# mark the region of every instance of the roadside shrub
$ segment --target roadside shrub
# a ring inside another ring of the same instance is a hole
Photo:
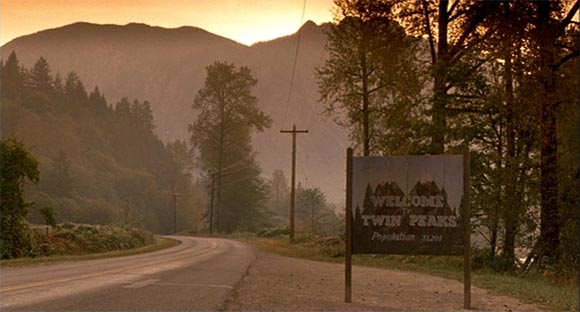
[[[307,245],[312,244],[316,241],[318,237],[316,235],[309,233],[296,233],[294,241],[297,244],[303,244]]]
[[[35,241],[37,241],[37,252],[33,256],[75,255],[93,253],[99,253],[137,248],[151,244],[155,241],[154,235],[152,233],[140,228],[125,226],[106,226],[68,223],[54,227],[52,235],[47,235],[40,233],[35,233]]]
[[[313,241],[313,245],[324,247],[333,247],[342,246],[344,249],[344,242],[341,238],[337,237],[320,237]]]
[[[496,272],[501,272],[505,271],[509,268],[513,267],[506,258],[499,256],[490,254],[489,250],[477,249],[472,249],[472,267],[474,270],[483,269],[490,269]]]
[[[271,238],[289,235],[289,231],[287,227],[279,227],[277,228],[267,228],[257,233],[257,236],[260,237]]]

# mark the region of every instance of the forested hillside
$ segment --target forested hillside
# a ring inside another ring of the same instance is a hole
[[[53,73],[47,61],[40,57],[32,68],[25,68],[21,66],[16,54],[12,53],[2,64],[2,132],[4,137],[13,135],[29,146],[32,154],[40,163],[40,180],[38,185],[28,185],[27,200],[35,202],[30,209],[32,222],[43,223],[39,209],[50,207],[56,211],[58,220],[97,224],[120,223],[135,223],[159,233],[173,233],[173,219],[172,192],[179,193],[176,215],[176,231],[196,229],[200,226],[200,210],[194,208],[204,204],[200,188],[193,185],[189,170],[188,149],[183,141],[175,141],[164,144],[155,133],[156,128],[149,101],[123,98],[118,103],[109,103],[98,87],[87,92],[80,77],[72,71],[64,77]]]
[[[50,63],[54,74],[75,71],[82,79],[89,90],[97,85],[110,101],[118,102],[122,97],[149,99],[156,123],[158,136],[164,141],[188,138],[187,127],[197,117],[191,108],[196,92],[203,87],[205,67],[216,61],[229,62],[250,68],[258,81],[254,91],[259,100],[258,106],[274,120],[271,128],[252,136],[257,152],[257,158],[268,177],[277,169],[282,169],[289,177],[291,139],[279,133],[280,128],[291,128],[293,124],[310,129],[310,133],[300,139],[298,156],[302,163],[297,169],[299,180],[307,186],[319,186],[328,196],[330,201],[337,203],[345,200],[342,191],[344,184],[343,174],[335,169],[344,166],[343,159],[347,143],[346,132],[322,114],[323,107],[319,104],[315,68],[321,65],[327,55],[324,49],[330,24],[317,25],[307,21],[295,34],[250,46],[246,46],[195,27],[183,27],[171,29],[133,23],[125,25],[101,25],[86,23],[77,23],[43,31],[18,38],[2,46],[1,55],[4,60],[14,50],[24,66],[31,67],[41,55]],[[295,76],[291,85],[291,79],[298,38],[300,42],[296,61]]]

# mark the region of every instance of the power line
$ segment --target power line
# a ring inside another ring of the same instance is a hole
[[[309,119],[307,124],[310,129],[312,126],[313,120],[316,115],[318,115],[315,104],[311,104],[310,107],[310,114]],[[327,53],[327,51],[325,47],[323,47],[321,53],[318,64],[317,68],[320,68],[325,58],[324,58]],[[310,94],[315,93],[313,92],[314,86],[317,84],[312,84],[310,87]]]
[[[289,90],[286,105],[283,121],[281,125],[281,129],[284,127],[288,112],[292,93],[293,91],[297,61],[300,46],[302,31],[298,30],[298,35],[293,62]],[[301,26],[304,21],[305,12],[306,8],[307,0],[303,0],[303,4],[300,24]]]
[[[210,201],[210,206],[208,207],[209,213],[209,232],[210,236],[213,236],[214,228],[215,213],[214,208],[214,199],[215,197],[214,192],[216,188],[215,185],[215,178],[218,174],[221,182],[221,176],[228,175],[242,170],[250,167],[253,165],[249,164],[243,165],[243,160],[238,161],[225,167],[220,170],[215,170],[208,172],[211,178]],[[252,175],[246,175],[240,179],[224,184],[218,182],[218,192],[225,188],[247,179],[253,177]]]
[[[241,168],[234,168],[237,166],[241,165],[246,160],[240,160],[227,166],[223,168],[215,170],[211,170],[207,173],[210,174],[225,173],[229,173],[229,171],[233,172],[238,170]],[[243,167],[247,167],[247,164],[246,166]]]

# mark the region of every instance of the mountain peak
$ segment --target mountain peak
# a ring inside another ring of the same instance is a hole
[[[312,20],[308,20],[300,27],[299,32],[315,29],[319,26],[314,22]]]
[[[127,24],[124,26],[131,27],[143,27],[148,28],[153,26],[147,25],[149,24],[134,22],[132,22]]]

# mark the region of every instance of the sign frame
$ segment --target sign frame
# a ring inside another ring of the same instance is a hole
[[[470,216],[470,150],[466,147],[463,153],[463,199],[461,202],[461,210],[463,233],[462,242],[463,246],[464,268],[464,309],[470,309],[471,305],[471,244],[470,239],[471,235]],[[346,213],[345,217],[346,225],[345,254],[345,302],[349,303],[352,302],[352,261],[354,238],[353,232],[354,228],[353,221],[353,148],[348,148],[346,152],[347,159],[346,164]]]

